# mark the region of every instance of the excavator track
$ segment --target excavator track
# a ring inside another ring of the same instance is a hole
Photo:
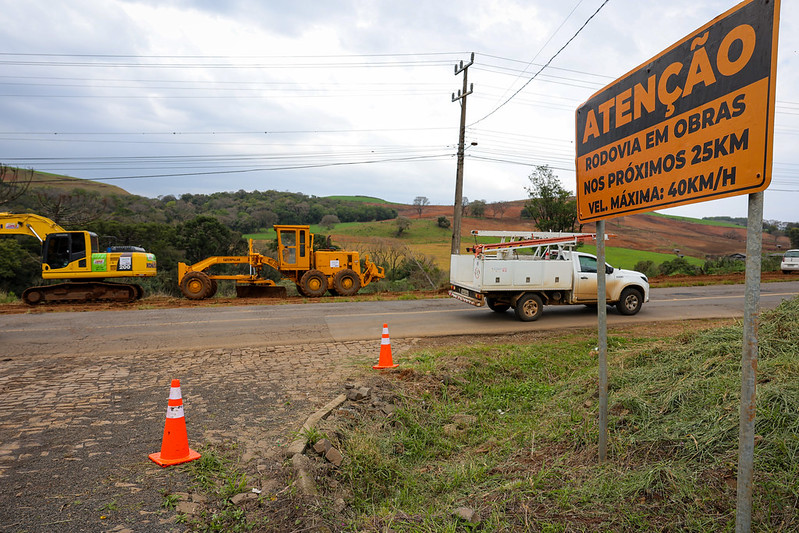
[[[95,301],[130,302],[140,299],[143,295],[143,290],[138,284],[130,284],[95,281],[71,282],[32,287],[25,290],[22,294],[22,300],[29,305],[37,305],[43,303],[79,303]]]

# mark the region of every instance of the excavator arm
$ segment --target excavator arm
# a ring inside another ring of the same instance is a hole
[[[48,234],[65,232],[66,230],[56,223],[48,218],[33,214],[13,214],[4,212],[0,214],[0,235],[6,235],[17,234],[33,236],[37,238],[42,243]]]

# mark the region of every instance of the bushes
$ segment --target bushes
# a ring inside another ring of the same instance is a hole
[[[634,265],[634,270],[638,271],[644,274],[648,277],[653,277],[659,275],[659,270],[657,265],[653,261],[649,260],[639,261]]]
[[[701,267],[690,264],[685,258],[679,257],[672,260],[666,261],[658,265],[650,260],[640,261],[635,264],[634,270],[641,272],[648,277],[680,275],[717,275],[739,273],[744,273],[746,268],[745,261],[729,257],[723,257],[715,259],[708,259]],[[763,256],[761,264],[762,271],[766,272],[779,270],[780,257]]]
[[[675,275],[698,275],[702,273],[701,269],[698,267],[690,264],[685,258],[679,257],[672,260],[663,262],[659,267],[659,274],[664,276]]]
[[[648,277],[676,275],[698,275],[702,273],[702,269],[689,263],[686,259],[679,257],[672,260],[664,262],[657,266],[652,260],[640,261],[635,265],[634,270],[641,272]]]
[[[710,259],[706,261],[703,267],[703,272],[706,274],[725,274],[741,272],[745,272],[745,261],[740,260],[727,257],[722,257],[714,260]]]

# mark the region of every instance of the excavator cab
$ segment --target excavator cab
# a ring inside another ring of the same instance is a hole
[[[105,251],[100,252],[98,236],[94,232],[83,231],[65,232],[49,233],[44,241],[42,249],[42,278],[47,279],[98,279],[120,277],[154,276],[156,272],[156,263],[155,256],[146,252],[141,248],[129,246],[112,247]]]
[[[54,233],[47,236],[43,245],[43,254],[42,261],[44,270],[56,270],[65,269],[71,265],[70,271],[91,271],[86,248],[90,254],[99,252],[98,236],[92,232],[78,232]]]

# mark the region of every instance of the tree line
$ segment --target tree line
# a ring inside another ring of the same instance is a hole
[[[0,207],[0,211],[19,213],[34,213],[50,218],[68,230],[88,230],[98,234],[101,247],[126,245],[139,246],[156,255],[158,263],[157,278],[141,280],[146,290],[177,295],[177,262],[193,263],[212,255],[240,255],[248,253],[242,234],[266,230],[275,224],[317,224],[326,216],[334,216],[342,222],[364,222],[397,218],[397,211],[386,206],[279,191],[227,192],[200,194],[167,195],[153,199],[135,195],[102,194],[84,189],[69,190],[31,186],[15,197],[9,195]],[[24,288],[41,283],[41,244],[34,238],[23,236],[0,238],[0,292],[12,293],[18,296]]]

